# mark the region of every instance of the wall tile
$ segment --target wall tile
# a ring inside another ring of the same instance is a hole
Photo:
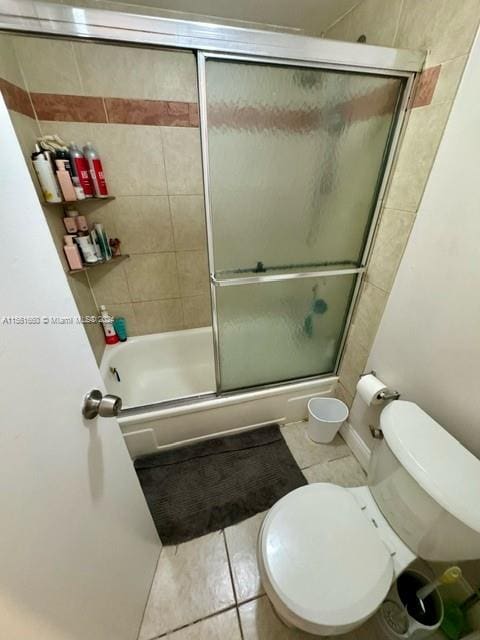
[[[87,141],[96,141],[93,135],[92,126],[97,126],[86,123],[66,122],[53,122],[39,121],[39,125],[42,135],[50,135],[57,134],[67,143],[74,141],[82,147]]]
[[[435,66],[424,69],[420,75],[417,81],[411,106],[413,108],[425,106],[431,103],[439,77],[441,69],[441,65],[437,65]]]
[[[96,301],[98,305],[105,304],[105,305],[130,302],[130,294],[127,283],[124,267],[129,261],[129,260],[122,264],[108,263],[104,265],[100,265],[88,272],[88,276]]]
[[[194,195],[203,193],[202,169],[201,162],[200,135],[197,129],[189,128],[161,127],[163,140],[168,188],[169,195],[185,194]]]
[[[23,89],[16,85],[0,77],[0,91],[8,109],[27,116],[34,119],[34,111],[29,94]]]
[[[188,127],[192,126],[190,114],[190,103],[184,102],[180,102],[115,98],[105,98],[105,106],[108,116],[108,121],[112,123],[132,124],[136,125],[179,126]]]
[[[177,299],[159,300],[133,303],[136,321],[136,329],[138,334],[141,335],[178,330],[184,329],[182,304],[181,299]]]
[[[468,53],[477,29],[480,17],[480,0],[415,0],[404,0],[394,47],[428,50],[427,66],[433,66],[439,63]]]
[[[152,254],[134,255],[124,263],[128,281],[128,285],[130,292],[132,301],[145,301],[179,297],[179,290],[176,261],[174,253],[162,253],[160,254]]]
[[[368,0],[364,0],[335,25],[326,32],[326,37],[330,39],[338,39],[356,42],[360,35],[365,34],[367,38],[367,43],[376,45],[393,46],[398,21],[402,4],[402,0]]]
[[[69,95],[42,93],[31,93],[30,95],[36,115],[39,120],[52,121],[60,121],[90,123],[106,123],[106,116],[103,99],[99,97],[88,97],[76,95]]]
[[[429,173],[450,111],[451,103],[444,103],[437,105],[431,105],[414,109],[410,113],[407,126],[386,198],[386,206],[393,209],[398,209],[415,212],[418,208]]]
[[[211,326],[212,322],[211,311],[211,306],[210,295],[206,295],[187,297],[182,298],[185,328],[193,328],[207,326]]]
[[[179,279],[182,296],[190,296],[209,291],[209,277],[207,257],[205,251],[190,251],[186,252],[177,252],[177,260]]]
[[[107,310],[113,317],[117,317],[117,316],[125,318],[126,323],[127,327],[127,335],[130,336],[138,335],[134,305],[130,303],[124,303],[120,304],[108,304]]]
[[[440,75],[434,92],[431,104],[438,104],[444,102],[449,102],[454,99],[465,67],[468,56],[465,55],[443,63],[441,65]]]
[[[367,272],[367,278],[370,283],[387,292],[391,290],[397,270],[399,265],[416,216],[410,212],[400,211],[389,209],[384,209],[379,226]]]
[[[40,131],[37,121],[25,115],[10,111],[9,114],[17,137],[19,142],[34,185],[38,195],[41,197],[41,192],[37,177],[33,169],[30,157],[37,137],[40,135]]]
[[[0,77],[13,84],[21,88],[25,89],[24,81],[15,51],[14,46],[15,37],[2,33],[0,36]]]
[[[74,49],[86,95],[192,102],[198,101],[195,58],[193,53],[104,44],[76,43]]]
[[[28,90],[32,92],[68,94],[83,95],[83,89],[73,51],[73,45],[70,41],[51,38],[25,37],[15,37],[14,44],[18,61],[23,72]]]
[[[368,353],[356,340],[351,340],[349,335],[344,352],[339,371],[339,380],[342,385],[353,398],[356,392],[356,387],[359,377],[364,371],[367,361]]]
[[[110,124],[106,125],[90,125],[91,140],[95,145],[102,159],[110,192],[114,195],[167,195],[167,188],[162,147],[161,127],[156,127]],[[181,131],[191,131],[185,129]]]
[[[366,282],[362,288],[357,307],[354,316],[349,335],[349,341],[358,343],[361,348],[369,352],[373,343],[387,300],[389,294]]]
[[[181,250],[206,249],[206,230],[204,200],[202,196],[170,196],[170,203],[176,249]]]
[[[174,247],[169,201],[167,196],[135,196],[129,197],[123,196],[110,203],[113,214],[115,233],[122,242],[122,252],[132,254],[172,251]]]

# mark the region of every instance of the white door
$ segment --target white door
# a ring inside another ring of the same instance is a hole
[[[78,313],[48,229],[4,103],[0,95],[0,405],[0,638],[11,640],[134,640],[137,635],[161,546],[115,418],[84,420],[81,414],[82,396],[92,388],[105,389],[82,325],[9,324],[5,317],[76,317]]]

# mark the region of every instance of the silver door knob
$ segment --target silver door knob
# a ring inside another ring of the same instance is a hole
[[[116,417],[120,412],[122,405],[122,401],[120,397],[108,394],[104,396],[100,390],[94,389],[87,394],[84,399],[82,411],[83,416],[87,419],[93,419],[99,415],[102,417]]]

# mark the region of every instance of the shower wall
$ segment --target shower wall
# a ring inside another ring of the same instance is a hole
[[[362,290],[350,330],[340,371],[340,394],[348,403],[352,403],[359,375],[364,371],[373,342],[423,195],[424,189],[440,143],[473,40],[479,24],[480,12],[480,0],[393,0],[387,3],[380,0],[364,0],[326,31],[325,38],[355,42],[364,34],[369,44],[404,48],[428,50],[425,68],[419,79],[388,190],[384,199],[381,217]]]
[[[110,236],[120,238],[122,251],[130,256],[128,260],[95,267],[87,272],[68,276],[81,314],[95,314],[98,305],[105,303],[111,314],[126,316],[130,336],[209,325],[211,321],[209,298],[199,132],[195,56],[190,52],[158,50],[103,44],[1,35],[2,56],[0,76],[12,85],[3,85],[16,131],[28,161],[36,135],[56,133],[66,141],[93,142],[101,155],[110,192],[116,200],[80,204],[81,213],[86,212],[89,222],[101,222]],[[62,262],[67,270],[63,254],[63,228],[61,206],[43,207]],[[100,326],[88,326],[87,330],[97,358],[101,357],[103,338]]]

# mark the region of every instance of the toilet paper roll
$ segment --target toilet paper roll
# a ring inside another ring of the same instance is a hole
[[[368,406],[381,404],[383,400],[380,396],[380,393],[386,391],[387,387],[377,378],[371,374],[363,375],[357,384],[357,390],[360,396]]]

